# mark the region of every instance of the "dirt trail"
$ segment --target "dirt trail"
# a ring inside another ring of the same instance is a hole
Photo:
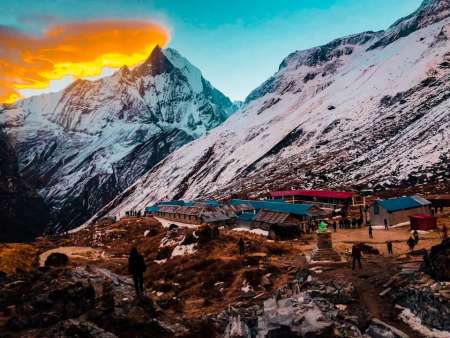
[[[222,230],[219,238],[198,244],[196,254],[175,257],[160,265],[154,262],[160,249],[160,241],[167,236],[168,229],[160,225],[157,220],[150,218],[123,219],[109,227],[90,229],[59,239],[51,243],[44,242],[40,252],[50,249],[62,250],[81,264],[89,263],[112,271],[120,275],[127,275],[127,256],[132,246],[137,246],[144,256],[148,266],[145,276],[146,288],[152,293],[156,303],[172,297],[179,297],[182,305],[180,314],[177,305],[165,309],[166,313],[189,320],[199,318],[207,314],[216,314],[227,308],[231,304],[251,304],[259,302],[272,291],[261,288],[255,288],[256,295],[264,292],[264,296],[253,299],[246,298],[242,291],[242,286],[248,272],[257,268],[257,264],[243,264],[244,257],[239,256],[238,241],[241,237],[245,239],[246,245],[245,254],[267,253],[265,274],[270,273],[271,290],[275,290],[289,282],[297,270],[307,266],[304,255],[312,250],[316,244],[314,236],[306,236],[301,240],[282,242],[267,241],[265,237],[253,233]],[[378,318],[406,333],[412,338],[421,336],[397,319],[397,311],[390,295],[383,297],[377,295],[384,289],[383,285],[394,275],[400,271],[407,249],[406,240],[410,236],[408,227],[389,230],[374,230],[375,239],[368,239],[367,228],[340,230],[333,235],[334,248],[343,256],[348,253],[354,241],[362,241],[379,249],[381,255],[364,257],[362,270],[352,271],[350,265],[324,269],[317,277],[330,280],[353,283],[355,287],[358,301],[349,306],[349,313],[368,323],[371,318]],[[427,248],[439,242],[439,233],[431,232],[423,235],[416,249]],[[393,240],[395,257],[387,257],[385,240]],[[180,228],[180,232],[185,235],[193,229]],[[223,290],[219,292],[216,283],[224,283]],[[41,261],[45,261],[46,256],[52,251],[48,251],[41,256]],[[100,255],[104,250],[106,259]]]
[[[395,304],[390,294],[383,296],[378,296],[385,288],[383,285],[387,283],[391,277],[400,271],[400,263],[406,261],[399,261],[394,258],[379,256],[377,257],[369,257],[363,260],[363,266],[361,270],[352,271],[350,265],[326,271],[318,277],[327,280],[332,280],[336,279],[350,282],[354,285],[359,301],[358,307],[362,307],[367,312],[367,323],[373,318],[377,318],[402,331],[407,334],[412,338],[426,338],[410,328],[408,325],[400,321],[397,317],[398,311],[395,307]],[[361,316],[360,309],[354,309],[355,315]]]
[[[102,256],[103,253],[104,252],[90,247],[85,247],[70,246],[66,247],[60,247],[46,251],[39,256],[39,265],[44,266],[46,260],[49,255],[53,253],[62,253],[67,255],[71,259],[83,259],[92,261],[97,259]]]

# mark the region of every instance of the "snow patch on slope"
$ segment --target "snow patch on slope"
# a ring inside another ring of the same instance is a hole
[[[141,209],[152,203],[171,198],[195,199],[201,196],[228,196],[233,193],[243,191],[263,193],[273,185],[280,187],[287,184],[302,186],[324,184],[328,186],[382,183],[397,184],[411,175],[425,171],[438,164],[450,150],[449,88],[450,72],[446,65],[450,60],[448,39],[435,40],[450,23],[448,19],[429,25],[378,49],[367,50],[381,35],[377,33],[365,33],[334,41],[328,45],[292,54],[284,60],[278,72],[250,95],[244,107],[221,125],[195,141],[184,146],[163,160],[157,167],[146,174],[119,198],[120,202],[109,205],[101,213],[120,215],[128,208]]]

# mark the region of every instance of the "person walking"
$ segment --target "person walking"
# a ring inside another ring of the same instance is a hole
[[[384,222],[384,226],[386,231],[390,230],[389,229],[388,225],[388,221],[385,217]]]
[[[245,247],[245,243],[242,237],[241,237],[238,242],[240,256],[244,255]]]
[[[146,270],[146,266],[145,261],[143,257],[138,251],[136,247],[133,247],[130,253],[128,262],[130,275],[132,275],[136,293],[137,296],[144,293],[143,278],[143,274]]]
[[[352,254],[351,252],[352,260],[352,270],[356,270],[355,269],[356,262],[358,262],[359,268],[360,270],[362,268],[361,261],[361,251],[359,247],[355,245],[353,245],[352,248]]]
[[[417,245],[419,241],[419,235],[417,230],[414,230],[413,235],[413,237],[416,242]]]
[[[408,240],[407,239],[407,243],[410,249],[410,253],[411,252],[413,251],[416,244],[416,242],[413,237],[410,236]]]
[[[337,232],[337,224],[335,220],[332,225],[334,232]]]
[[[349,229],[351,225],[351,223],[350,219],[346,218],[346,222],[345,220],[346,224],[346,228]]]
[[[370,224],[368,228],[369,238],[373,238],[373,229],[371,225]]]
[[[392,241],[388,240],[390,241],[387,241],[387,247],[388,253],[389,255],[393,255],[393,246]]]

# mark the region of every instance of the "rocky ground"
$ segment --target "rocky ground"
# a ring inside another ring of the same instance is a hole
[[[333,236],[335,249],[346,259],[353,242],[363,241],[379,251],[379,255],[364,255],[362,270],[352,271],[348,263],[320,266],[308,266],[307,257],[316,244],[312,235],[294,241],[274,242],[256,234],[222,229],[218,235],[209,229],[164,228],[154,218],[126,218],[116,222],[107,222],[97,227],[54,238],[41,238],[29,245],[10,244],[1,246],[0,283],[0,336],[14,337],[274,337],[444,337],[450,330],[449,282],[445,272],[436,280],[426,273],[437,267],[422,262],[423,250],[441,243],[439,232],[422,233],[415,255],[408,255],[405,241],[409,235],[408,229],[375,230],[374,239],[368,240],[367,229],[338,230]],[[131,280],[127,274],[127,256],[132,246],[137,246],[145,258],[148,268],[145,274],[146,296],[136,297]],[[448,256],[448,243],[430,253],[434,261],[446,267]],[[384,250],[387,237],[394,241],[394,256],[389,257]],[[237,242],[241,236],[246,240],[246,255],[239,256]],[[448,222],[445,216],[439,223]],[[423,325],[416,324],[419,317]]]

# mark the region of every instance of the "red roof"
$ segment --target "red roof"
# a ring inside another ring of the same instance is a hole
[[[410,218],[425,219],[431,219],[435,218],[434,216],[426,214],[417,214],[410,216]]]
[[[305,196],[321,198],[345,199],[349,199],[353,197],[353,192],[343,192],[327,190],[291,190],[289,191],[282,191],[272,192],[269,194],[273,197],[297,196]]]

